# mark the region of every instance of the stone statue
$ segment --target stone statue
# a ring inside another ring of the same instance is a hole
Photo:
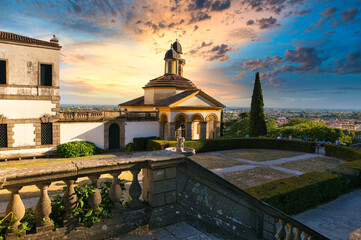
[[[176,152],[179,153],[184,152],[184,143],[185,139],[183,136],[182,138],[181,129],[178,129],[177,132],[177,139]]]

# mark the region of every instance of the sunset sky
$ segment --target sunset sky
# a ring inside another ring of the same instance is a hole
[[[199,88],[228,106],[249,106],[252,93],[255,71],[259,71],[261,76],[265,107],[361,109],[361,0],[183,0],[117,0],[86,0],[26,1],[0,0],[0,30],[49,41],[55,33],[62,47],[60,76],[61,104],[118,104],[136,97],[143,95],[143,87],[149,80],[164,74],[164,55],[177,36],[182,45],[185,59],[184,76],[189,79]]]

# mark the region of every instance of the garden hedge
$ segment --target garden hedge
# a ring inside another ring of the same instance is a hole
[[[261,200],[275,207],[288,214],[295,214],[316,206],[324,202],[337,198],[342,192],[343,183],[341,175],[337,175],[326,173],[312,172],[297,176],[278,180],[258,186],[244,189],[249,193]]]
[[[325,155],[327,156],[336,158],[341,159],[346,161],[350,161],[361,160],[361,149],[359,149],[351,147],[343,146],[332,144],[327,144],[329,145],[325,145]]]
[[[98,148],[95,144],[91,142],[73,141],[72,142],[68,142],[60,145],[57,147],[57,153],[58,157],[66,158],[79,157],[84,156],[88,156],[101,153],[103,152],[103,149]]]
[[[139,137],[133,138],[134,148],[135,151],[142,151],[146,150],[147,146],[147,141],[150,139],[160,139],[160,138],[155,136],[151,136],[149,137]]]
[[[293,140],[289,140],[265,138],[223,138],[219,139],[195,140],[185,141],[184,145],[187,147],[194,148],[197,153],[204,152],[224,150],[237,149],[241,148],[254,149],[270,149],[285,150],[302,152],[311,153],[315,153],[315,143],[311,142],[304,142]],[[176,141],[152,140],[148,140],[147,145],[147,151],[161,150],[161,143],[167,142],[171,148],[176,146]]]

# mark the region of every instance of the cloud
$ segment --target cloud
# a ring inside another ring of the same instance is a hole
[[[197,22],[203,21],[209,19],[211,19],[211,15],[210,17],[207,13],[203,12],[195,12],[197,13],[192,13],[191,16],[192,18],[190,19],[188,24],[191,24]]]
[[[335,7],[330,7],[332,8],[328,8],[321,12],[320,14],[326,16],[334,14],[337,10]]]
[[[347,21],[352,22],[354,19],[357,13],[357,8],[351,8],[346,11],[342,12],[341,11],[341,15],[342,17],[341,16],[342,21]]]
[[[259,25],[260,30],[261,29],[266,29],[275,27],[279,27],[281,25],[277,23],[277,19],[276,19],[271,16],[272,17],[267,18],[263,18],[256,20],[258,25]]]
[[[242,3],[244,5],[251,8],[253,10],[257,12],[266,11],[272,12],[278,15],[284,10],[284,9],[294,7],[292,6],[300,4],[299,5],[303,4],[303,0],[294,1],[296,0],[243,0]]]
[[[304,10],[300,11],[294,10],[293,14],[295,15],[302,16],[307,15],[311,13],[311,12],[310,8],[309,10]]]
[[[257,71],[260,69],[267,69],[273,66],[274,67],[278,66],[282,61],[282,57],[278,56],[270,57],[266,56],[264,61],[258,58],[253,60],[248,60],[243,62],[243,68],[246,68],[253,72]]]
[[[189,2],[188,9],[189,11],[200,10],[204,10],[218,11],[222,11],[226,9],[230,8],[231,4],[230,0],[218,0],[214,1],[210,0],[192,0],[190,4]]]
[[[335,33],[335,31],[329,31],[324,34],[322,35],[325,36]]]
[[[333,62],[332,63],[329,67],[329,71],[339,75],[352,74],[360,74],[361,72],[361,53],[359,50],[358,52],[354,52],[348,53],[345,59],[338,60]]]
[[[221,45],[214,46],[212,49],[207,52],[210,55],[207,60],[210,61],[217,61],[222,62],[226,61],[230,59],[230,56],[226,53],[232,50],[229,46],[225,44],[221,44]]]
[[[246,25],[253,25],[254,24],[254,20],[248,20],[246,23]]]
[[[200,49],[211,46],[213,43],[214,42],[211,42],[207,43],[203,41],[201,45],[194,48],[189,51],[190,54],[192,55],[198,52]]]

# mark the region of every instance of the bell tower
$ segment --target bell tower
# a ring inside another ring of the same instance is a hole
[[[177,39],[172,45],[171,43],[171,48],[166,52],[164,60],[165,60],[165,74],[177,74],[181,76],[183,76],[183,67],[185,64],[185,60],[181,57],[183,53],[182,52],[182,48],[180,43],[179,43]]]

